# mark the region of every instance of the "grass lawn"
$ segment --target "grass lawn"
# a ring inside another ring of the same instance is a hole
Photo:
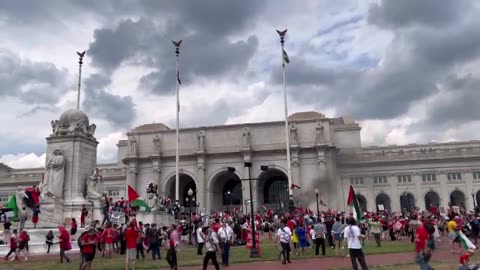
[[[0,269],[12,269],[25,270],[29,269],[42,270],[59,270],[66,269],[70,270],[77,269],[79,264],[78,254],[70,257],[74,259],[72,264],[58,264],[58,258],[45,258],[41,261],[34,259],[34,261],[22,262],[0,262]],[[277,250],[272,241],[264,240],[261,243],[261,258],[253,259],[249,258],[249,250],[244,246],[232,247],[230,256],[231,263],[253,262],[255,261],[278,260],[277,254]],[[368,254],[396,253],[403,252],[412,252],[412,245],[405,242],[396,242],[384,241],[381,248],[377,248],[373,242],[367,242],[364,251]],[[183,247],[177,255],[179,266],[188,266],[201,265],[204,257],[196,255],[196,249],[192,247]],[[117,256],[111,260],[99,257],[97,256],[93,263],[93,269],[97,270],[124,269],[124,257]],[[147,261],[138,261],[136,269],[155,269],[168,267],[164,258],[160,261],[152,261],[147,253]],[[314,250],[309,248],[305,256],[297,256],[293,255],[291,259],[314,258]],[[327,256],[335,256],[334,250],[327,248]],[[161,249],[161,254],[163,258],[165,254],[165,249]],[[400,269],[398,268],[384,268],[387,269]],[[217,256],[220,262],[222,259]]]

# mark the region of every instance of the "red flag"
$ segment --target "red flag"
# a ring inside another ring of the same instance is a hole
[[[140,197],[136,191],[129,185],[128,186],[128,202],[130,203],[134,201]]]
[[[295,189],[301,189],[300,186],[293,184],[292,183],[290,189],[294,190]]]

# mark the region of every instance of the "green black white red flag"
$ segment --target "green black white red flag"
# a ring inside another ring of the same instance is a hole
[[[138,207],[144,207],[148,213],[149,212],[152,210],[150,208],[145,201],[141,199],[137,192],[129,185],[128,186],[128,201],[130,204],[130,205]]]
[[[352,208],[353,217],[358,221],[363,219],[363,213],[361,209],[355,194],[355,192],[352,185],[350,185],[350,188],[348,197],[347,201],[347,205]]]

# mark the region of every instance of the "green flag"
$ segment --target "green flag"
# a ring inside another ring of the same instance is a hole
[[[11,194],[7,202],[4,206],[5,209],[11,209],[11,212],[13,212],[13,216],[12,214],[8,215],[7,213],[7,216],[9,216],[9,220],[15,221],[18,217],[18,209],[16,201],[16,197],[15,194]]]
[[[290,61],[288,55],[284,49],[283,51],[283,55],[284,61],[288,64]]]

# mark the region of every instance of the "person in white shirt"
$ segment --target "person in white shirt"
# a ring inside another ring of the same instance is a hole
[[[203,262],[203,270],[207,269],[208,262],[211,260],[216,270],[220,270],[217,260],[216,254],[218,250],[220,250],[218,237],[216,232],[214,232],[212,228],[208,227],[204,227],[202,230],[202,237],[204,241],[206,249],[206,253]]]
[[[292,237],[292,233],[289,227],[285,226],[286,224],[284,220],[282,220],[281,223],[280,227],[277,231],[277,235],[275,243],[277,246],[281,244],[282,252],[281,250],[282,256],[282,264],[286,264],[286,262],[291,263],[290,258],[290,251],[291,253],[290,242]]]
[[[233,240],[234,234],[232,229],[229,225],[225,219],[223,219],[222,222],[222,226],[218,231],[218,235],[220,239],[220,246],[222,250],[222,262],[224,266],[229,266],[229,257],[230,247],[233,243],[234,239]]]
[[[202,252],[203,247],[204,245],[204,241],[202,237],[202,226],[199,226],[196,231],[197,245],[197,255],[203,255]],[[200,223],[199,225],[201,225]]]
[[[362,248],[362,240],[366,237],[361,234],[360,228],[357,225],[356,221],[353,217],[348,220],[348,226],[344,230],[344,243],[341,249],[344,249],[346,243],[348,244],[349,254],[351,259],[352,265],[353,270],[358,270],[357,259],[361,266],[362,270],[368,270],[368,267],[366,263],[364,254]]]

